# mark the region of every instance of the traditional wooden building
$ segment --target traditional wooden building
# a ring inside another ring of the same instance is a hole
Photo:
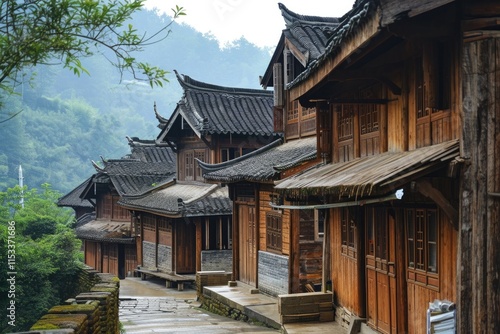
[[[494,1],[431,1],[362,0],[355,2],[352,10],[339,19],[339,25],[331,33],[323,53],[284,86],[283,113],[275,113],[275,125],[284,127],[287,138],[301,136],[301,126],[288,122],[295,114],[295,104],[304,109],[315,108],[318,158],[324,162],[288,178],[276,181],[274,188],[270,187],[272,209],[300,216],[304,210],[314,210],[324,221],[322,268],[322,288],[333,289],[338,321],[345,325],[362,318],[373,330],[383,333],[426,333],[428,304],[436,300],[448,300],[456,304],[456,326],[459,333],[497,332],[500,327],[500,292],[497,275],[500,265],[499,218],[499,166],[495,155],[499,150],[498,101],[499,23],[500,6]],[[210,165],[204,177],[218,180],[231,175],[235,171],[220,169]],[[273,224],[263,224],[267,217],[259,215],[260,239],[272,237]],[[287,225],[281,225],[283,235],[294,236]],[[274,80],[275,91],[281,89],[280,80]],[[264,78],[272,78],[269,70]],[[281,56],[275,53],[274,61]]]
[[[293,210],[316,209],[325,212],[325,250],[323,258],[324,284],[331,279],[340,322],[352,322],[356,317],[365,318],[372,329],[384,333],[425,333],[428,327],[427,310],[434,300],[448,300],[456,304],[458,333],[496,332],[500,328],[499,309],[500,293],[495,276],[499,269],[498,214],[499,167],[493,155],[498,151],[498,86],[499,4],[493,1],[425,1],[365,0],[356,2],[352,10],[342,17],[323,56],[307,68],[287,86],[288,96],[305,107],[317,106],[331,120],[323,125],[329,135],[324,147],[318,146],[318,152],[326,152],[332,163],[316,167],[278,183],[274,188],[286,201],[271,206],[277,209],[289,208]]]
[[[87,201],[93,204],[95,210],[94,214],[86,214],[78,218],[75,230],[77,237],[83,241],[84,257],[84,263],[99,271],[114,274],[121,278],[133,273],[141,259],[140,243],[136,238],[131,212],[118,204],[119,199],[123,196],[138,196],[152,188],[159,186],[173,179],[175,175],[176,158],[170,148],[157,146],[154,141],[139,140],[138,138],[128,138],[132,153],[120,159],[103,160],[102,165],[94,164],[97,173],[69,194],[77,194],[82,201]],[[66,205],[68,195],[61,199],[60,205]]]
[[[198,161],[213,162],[227,161],[249,153],[275,140],[278,136],[272,129],[272,92],[261,90],[224,87],[200,82],[176,72],[177,79],[183,89],[184,93],[173,113],[168,120],[157,114],[161,131],[156,141],[159,146],[169,147],[177,154],[177,179],[163,187],[157,188],[141,196],[124,196],[119,203],[135,213],[142,239],[142,266],[148,269],[159,269],[170,273],[183,274],[193,274],[197,271],[224,270],[230,272],[232,268],[233,229],[231,220],[232,206],[227,187],[205,183]]]
[[[316,127],[322,128],[315,106],[304,108],[296,101],[289,100],[287,92],[284,88],[320,57],[324,52],[329,39],[339,23],[337,18],[298,15],[279,3],[280,9],[286,25],[270,63],[260,82],[265,87],[274,87],[274,126],[276,131],[284,131],[285,139],[271,144],[246,156],[220,164],[201,164],[205,179],[210,181],[228,183],[233,204],[234,248],[233,255],[235,259],[233,270],[234,279],[257,287],[261,292],[273,295],[310,291],[318,288],[322,281],[323,227],[323,217],[313,210],[301,210],[275,209],[270,206],[270,202],[276,202],[278,194],[274,190],[274,182],[299,172],[323,161],[322,154],[318,154],[316,148],[321,137],[316,137]]]
[[[71,207],[75,212],[75,219],[77,220],[81,217],[86,214],[90,214],[94,212],[94,204],[86,199],[82,199],[80,196],[86,186],[91,179],[87,179],[78,186],[68,193],[60,198],[57,203],[58,206],[65,207]]]

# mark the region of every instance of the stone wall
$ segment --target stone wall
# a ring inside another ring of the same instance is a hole
[[[142,266],[149,269],[156,269],[156,244],[151,242],[143,241],[143,252],[142,256],[143,262]]]
[[[276,297],[281,294],[288,294],[288,274],[289,268],[288,257],[267,252],[259,251],[258,264],[258,288],[260,292]]]
[[[233,257],[232,250],[212,250],[208,251],[202,251],[201,256],[201,271],[221,271],[232,272],[232,259]]]
[[[206,286],[226,286],[232,277],[232,272],[216,271],[200,271],[196,273],[196,284],[198,300],[203,298],[203,288]]]
[[[119,334],[119,290],[120,282],[118,278],[110,274],[99,273],[92,269],[83,269],[81,276],[81,290],[86,290],[73,298],[68,299],[63,305],[54,306],[31,327],[29,332],[24,332],[33,334],[50,332],[56,334],[70,333],[77,334],[89,333],[98,334]]]
[[[158,261],[157,259],[158,264],[157,265],[158,269],[167,272],[172,272],[172,250],[170,246],[166,246],[161,244],[158,244]]]

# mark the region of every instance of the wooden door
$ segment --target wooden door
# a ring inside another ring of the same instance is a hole
[[[256,286],[257,258],[256,247],[257,249],[256,216],[255,205],[241,204],[238,207],[238,221],[240,234],[239,235],[239,244],[240,248],[239,259],[239,271],[240,275],[239,280],[249,285]]]
[[[366,208],[366,238],[367,242],[366,249],[367,299],[367,307],[368,325],[378,331],[384,333],[395,333],[397,321],[396,316],[396,279],[394,267],[394,260],[395,254],[391,253],[394,243],[394,230],[389,227],[394,227],[389,221],[386,209],[382,208]]]
[[[178,223],[175,225],[176,233],[176,240],[175,244],[176,250],[176,273],[181,274],[191,274],[196,272],[196,231],[194,223]]]

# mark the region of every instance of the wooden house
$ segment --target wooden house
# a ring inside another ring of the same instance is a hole
[[[141,259],[138,250],[139,243],[136,239],[132,213],[117,203],[122,196],[137,196],[153,188],[173,179],[175,175],[175,154],[167,147],[158,147],[154,141],[139,140],[138,138],[128,138],[132,153],[120,159],[103,160],[102,165],[94,164],[97,173],[69,194],[77,194],[82,201],[87,201],[93,204],[95,210],[94,214],[86,214],[78,218],[75,230],[77,237],[83,241],[84,257],[84,263],[101,272],[112,273],[123,279],[127,275],[133,273]],[[67,206],[67,195],[61,199],[60,204]]]
[[[498,275],[499,269],[499,163],[495,156],[499,151],[498,101],[499,23],[500,5],[494,1],[432,1],[363,0],[355,2],[352,10],[338,20],[322,53],[281,86],[280,76],[267,70],[263,83],[273,80],[276,99],[284,109],[275,108],[275,126],[285,128],[285,139],[299,138],[308,108],[315,108],[318,163],[303,164],[288,177],[274,177],[275,186],[268,185],[267,194],[260,192],[262,180],[252,181],[265,164],[253,165],[250,157],[228,164],[205,166],[205,179],[229,182],[233,199],[244,193],[244,179],[260,213],[254,217],[235,206],[235,213],[241,211],[249,228],[255,220],[256,243],[261,248],[255,253],[246,250],[244,239],[238,247],[235,240],[235,256],[240,255],[236,279],[245,279],[246,265],[255,268],[257,281],[275,239],[282,243],[278,254],[288,258],[275,260],[274,266],[289,264],[288,290],[294,293],[293,271],[301,256],[293,241],[302,237],[301,228],[305,225],[316,232],[323,220],[322,290],[333,289],[338,322],[347,325],[364,318],[373,331],[384,333],[427,333],[427,313],[430,303],[436,300],[448,300],[456,305],[456,328],[459,333],[497,332],[500,327]],[[304,211],[313,211],[316,218],[308,224],[294,223],[293,217],[302,216]],[[300,56],[285,33],[277,49],[285,45],[298,60]],[[282,291],[283,285],[276,279],[273,286],[266,287],[267,292]],[[287,56],[276,51],[272,62],[286,62]],[[262,214],[266,207],[282,219],[271,219],[272,214]],[[248,264],[242,263],[241,254],[247,254]],[[275,173],[283,171],[277,164],[273,169]],[[250,260],[257,255],[257,266]],[[298,118],[297,125],[289,121]]]
[[[87,179],[78,186],[68,193],[60,198],[57,203],[58,206],[65,207],[70,207],[74,210],[75,214],[75,219],[77,220],[81,217],[86,214],[90,214],[94,212],[94,204],[86,199],[82,199],[80,196],[86,186],[91,179]]]
[[[276,183],[275,190],[285,201],[273,203],[272,208],[299,211],[310,209],[321,211],[326,218],[324,228],[323,287],[331,280],[339,322],[349,323],[363,317],[374,331],[385,333],[426,333],[428,304],[436,300],[448,300],[456,304],[456,325],[458,333],[497,332],[500,328],[499,249],[499,161],[495,156],[499,151],[498,111],[500,3],[493,1],[432,1],[362,0],[355,3],[353,9],[341,18],[323,55],[286,86],[288,97],[302,106],[324,110],[326,122],[316,130],[319,137],[325,129],[327,136],[318,144],[318,152],[325,152],[329,163],[315,167]]]
[[[228,189],[217,184],[208,184],[204,181],[198,161],[211,162],[224,162],[249,153],[275,140],[278,136],[274,133],[272,125],[272,92],[261,90],[224,87],[200,82],[176,72],[177,78],[184,92],[182,97],[170,118],[166,119],[157,114],[161,131],[156,141],[157,145],[171,148],[177,155],[176,179],[162,187],[158,187],[141,196],[124,196],[119,202],[123,207],[133,210],[139,227],[142,241],[142,266],[148,269],[157,269],[168,273],[185,274],[193,274],[197,271],[232,270],[232,258],[233,236],[231,217],[232,213],[232,204],[229,198]]]
[[[269,203],[279,200],[278,195],[274,190],[274,181],[288,177],[323,161],[323,155],[317,152],[316,148],[321,137],[316,137],[316,129],[322,126],[315,106],[304,108],[296,101],[289,100],[285,86],[294,80],[309,66],[322,56],[330,38],[340,22],[335,18],[300,15],[279,4],[280,9],[286,25],[270,63],[260,82],[265,87],[274,87],[274,126],[276,131],[284,131],[285,139],[271,144],[246,156],[225,163],[201,165],[206,180],[228,184],[233,205],[234,246],[233,251],[233,273],[234,279],[258,288],[261,292],[274,296],[283,294],[310,291],[319,288],[318,284],[322,283],[323,223],[324,217],[313,210],[293,210],[272,208]]]

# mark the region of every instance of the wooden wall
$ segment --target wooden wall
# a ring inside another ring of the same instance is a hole
[[[407,282],[408,303],[408,333],[413,334],[426,334],[426,312],[430,303],[436,299],[446,299],[456,303],[457,299],[457,287],[456,278],[457,272],[456,267],[457,241],[458,233],[453,227],[451,223],[444,213],[440,210],[439,251],[439,290],[431,289],[411,282]]]
[[[332,227],[330,231],[332,262],[331,266],[332,270],[331,276],[334,290],[335,303],[360,316],[364,315],[364,310],[360,294],[363,294],[364,286],[360,286],[359,267],[359,260],[348,257],[341,254],[341,237],[342,233],[340,221],[340,209],[331,209],[330,217],[328,222]]]

